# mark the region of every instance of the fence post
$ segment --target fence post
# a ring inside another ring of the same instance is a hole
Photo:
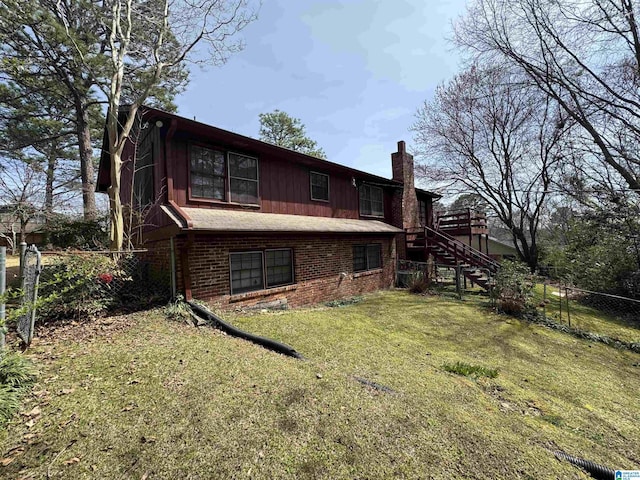
[[[562,322],[562,292],[561,285],[562,284],[558,283],[558,288],[559,306],[559,312],[560,318],[559,320],[561,324]]]
[[[19,281],[21,285],[22,283],[24,268],[24,263],[26,252],[27,247],[27,243],[23,241],[23,242],[20,243],[20,247],[19,252],[20,252],[19,265]]]
[[[543,310],[543,314],[545,318],[547,317],[546,312],[546,302],[547,290],[547,286],[546,279],[543,284],[543,304],[542,302]]]
[[[4,328],[6,311],[5,310],[5,303],[3,295],[4,295],[6,288],[6,247],[2,246],[0,249],[0,350],[4,349],[5,345],[5,339]]]
[[[568,326],[571,327],[571,320],[569,303],[568,290],[568,286],[567,288],[565,284],[565,295],[567,308]]]
[[[455,269],[456,275],[456,290],[460,299],[462,299],[462,295],[461,280],[460,278],[461,274],[461,266],[457,264]]]

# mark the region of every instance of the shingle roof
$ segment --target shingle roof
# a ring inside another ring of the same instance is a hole
[[[323,233],[367,233],[390,234],[402,233],[403,230],[380,221],[282,214],[264,213],[248,211],[224,209],[190,208],[183,207],[181,210],[191,219],[193,230],[224,232],[276,232]],[[186,225],[167,206],[161,207],[177,225],[183,229]]]

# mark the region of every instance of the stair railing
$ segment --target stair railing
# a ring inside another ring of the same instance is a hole
[[[462,259],[471,263],[475,266],[487,268],[494,273],[499,269],[499,264],[489,256],[478,250],[445,233],[430,227],[425,227],[425,239],[431,238],[444,247],[449,253],[453,254],[457,262]]]

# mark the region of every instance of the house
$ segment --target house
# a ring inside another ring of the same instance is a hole
[[[45,235],[43,229],[46,223],[46,219],[44,215],[39,213],[29,214],[29,217],[24,216],[26,224],[21,223],[20,207],[15,204],[8,204],[4,205],[0,205],[0,246],[6,247],[14,252],[17,250],[22,237],[27,244],[42,244]]]
[[[137,142],[129,144],[123,155],[121,198],[138,220],[135,232],[139,243],[147,249],[146,258],[159,271],[171,271],[175,288],[189,299],[193,297],[226,306],[241,305],[304,305],[356,295],[393,286],[397,258],[409,258],[405,231],[432,224],[432,201],[440,195],[414,187],[413,159],[401,141],[391,157],[393,177],[388,179],[296,152],[152,108],[144,108],[140,116],[139,127],[132,136]],[[110,183],[110,164],[108,155],[103,148],[96,190],[106,192]]]

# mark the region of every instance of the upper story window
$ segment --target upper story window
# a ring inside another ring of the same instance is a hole
[[[258,189],[258,159],[240,154],[212,149],[196,145],[191,145],[190,154],[190,171],[191,197],[249,204],[259,204]]]
[[[324,201],[329,201],[329,177],[328,175],[316,172],[310,172],[311,196],[311,200]]]
[[[360,214],[366,216],[384,217],[383,198],[383,193],[382,188],[366,184],[362,184],[359,188],[360,202]]]
[[[231,202],[254,204],[258,204],[258,163],[256,158],[234,153],[229,153],[230,193]]]
[[[226,167],[225,154],[221,151],[206,148],[195,145],[191,145],[191,152],[190,166],[191,170],[191,195],[195,197],[221,200],[225,200]]]

